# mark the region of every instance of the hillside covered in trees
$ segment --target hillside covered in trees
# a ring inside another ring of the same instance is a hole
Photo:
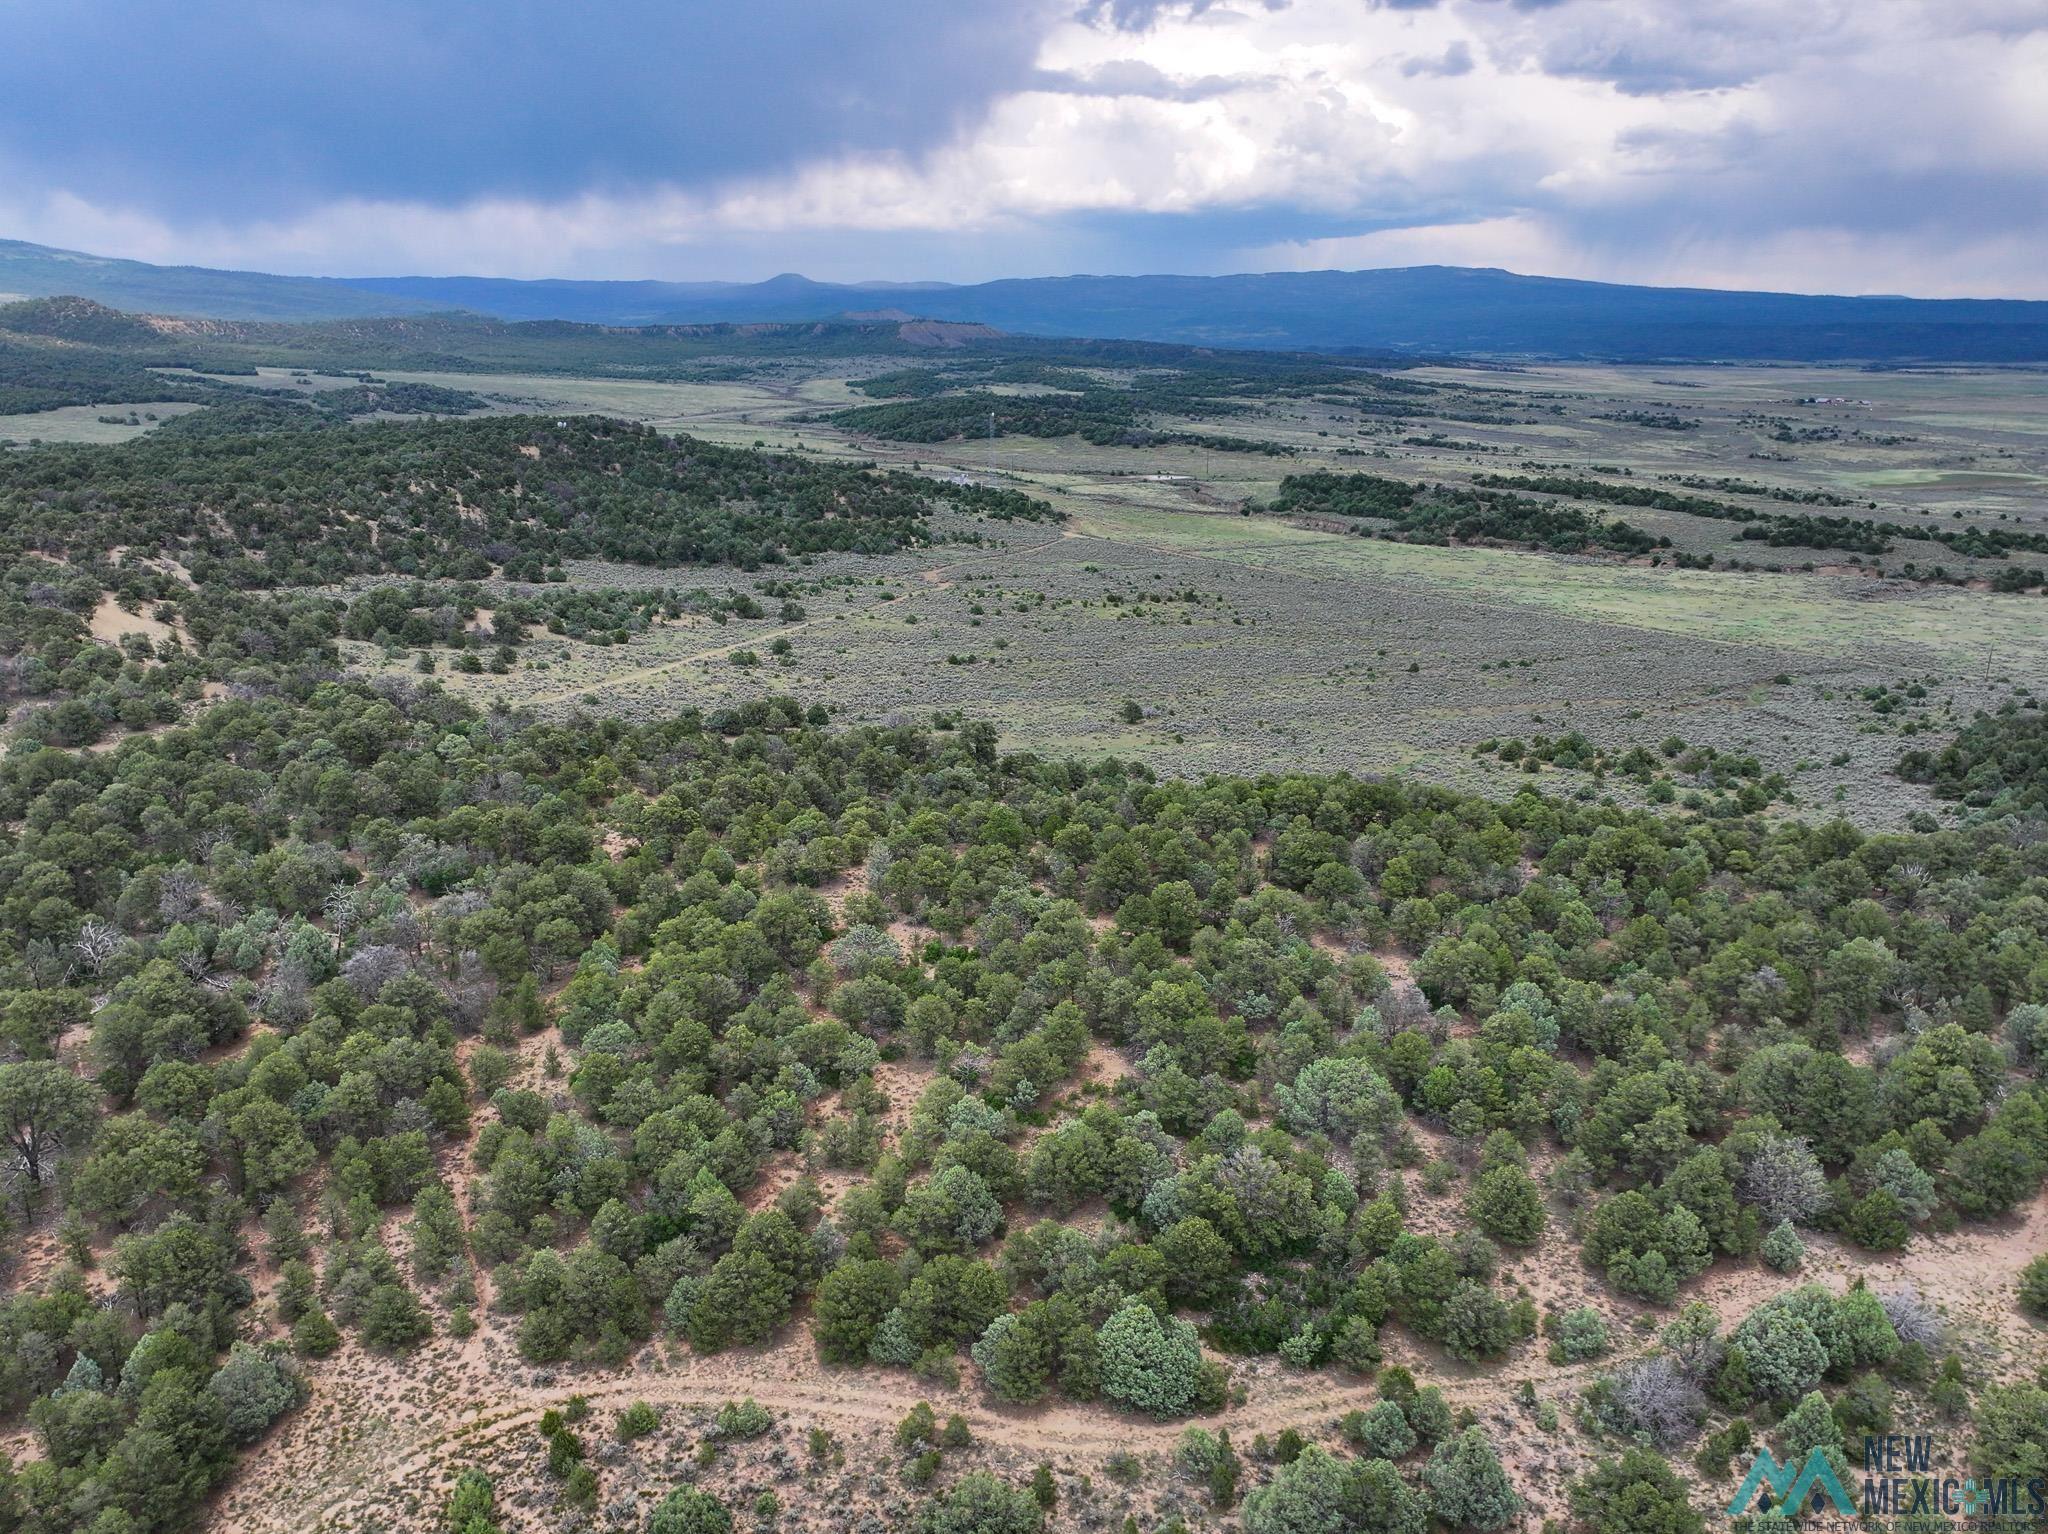
[[[1480,1364],[1538,1345],[1594,1359],[1610,1345],[1601,1314],[1545,1314],[1496,1273],[1508,1255],[1560,1228],[1614,1292],[1666,1308],[1714,1263],[1797,1266],[1803,1228],[1887,1252],[1923,1230],[2000,1218],[2035,1197],[2048,1164],[2048,949],[2042,848],[1987,829],[1898,837],[1748,819],[1684,824],[1525,793],[1505,804],[1336,776],[1158,782],[1140,768],[1006,757],[990,728],[834,732],[790,701],[636,727],[591,718],[556,727],[473,710],[427,684],[348,685],[295,665],[190,724],[93,755],[23,748],[1,762],[1,1123],[14,1149],[11,1217],[57,1236],[51,1260],[16,1264],[0,1315],[0,1407],[32,1432],[33,1451],[0,1482],[8,1528],[174,1530],[342,1346],[395,1353],[490,1322],[493,1342],[548,1366],[624,1361],[657,1338],[708,1355],[806,1325],[827,1362],[940,1377],[968,1365],[1000,1401],[1067,1399],[1168,1419],[1226,1408],[1232,1358],[1371,1377],[1394,1336]],[[1605,1504],[1685,1506],[1647,1440],[1675,1449],[1714,1414],[1824,1443],[1937,1381],[1938,1327],[1919,1311],[1802,1290],[1726,1334],[1686,1309],[1644,1361],[1599,1378],[1586,1406],[1616,1455],[1579,1493],[1601,1534],[1637,1527]],[[1246,1527],[1278,1534],[1295,1499],[1375,1493],[1406,1513],[1356,1528],[1492,1527],[1512,1501],[1489,1446],[1394,1370],[1348,1461],[1300,1446],[1245,1503]],[[1468,1229],[1451,1239],[1409,1228],[1418,1189],[1462,1188]],[[2048,1454],[2013,1385],[1981,1398],[2017,1453]],[[558,1427],[563,1496],[595,1498],[607,1475]],[[907,1103],[881,1085],[886,1062],[913,1063],[928,1083]],[[948,1480],[930,1516],[1006,1489]],[[1188,1435],[1219,1487],[1236,1454]],[[763,1198],[763,1175],[793,1161],[801,1174]],[[1076,1088],[1106,1051],[1109,1088]]]
[[[315,584],[367,573],[475,580],[498,570],[513,579],[542,579],[565,558],[605,558],[655,566],[728,563],[751,569],[796,555],[829,551],[881,552],[924,539],[930,506],[946,487],[753,450],[724,448],[607,418],[506,416],[400,424],[302,424],[234,415],[225,431],[204,410],[119,449],[79,448],[0,456],[0,554],[66,554],[130,545],[174,555],[201,585],[242,589]]]

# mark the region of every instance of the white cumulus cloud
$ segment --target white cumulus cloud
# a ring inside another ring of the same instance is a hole
[[[2037,0],[1952,0],[1941,6],[1774,0],[1442,0],[1436,4],[1239,0],[1173,4],[1118,2],[1043,11],[1034,62],[930,143],[842,151],[830,143],[739,177],[628,177],[565,196],[349,197],[274,218],[169,216],[40,182],[33,163],[0,163],[0,222],[22,237],[156,259],[326,272],[417,271],[626,276],[756,275],[800,263],[820,276],[977,278],[1074,269],[1076,252],[1129,269],[1231,270],[1449,262],[1615,280],[1860,291],[2048,295],[2048,89],[2048,13]],[[799,79],[763,81],[763,90],[808,88]]]

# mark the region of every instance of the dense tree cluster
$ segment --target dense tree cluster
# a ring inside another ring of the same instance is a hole
[[[115,730],[142,732],[177,720],[187,704],[215,690],[270,690],[286,675],[335,667],[342,603],[298,594],[275,596],[187,587],[170,572],[144,565],[24,559],[0,570],[0,706],[14,711],[14,739],[62,747],[91,745]],[[119,644],[97,641],[89,620],[104,611]]]
[[[114,448],[54,447],[0,457],[0,552],[63,554],[126,545],[176,553],[201,585],[250,588],[327,582],[367,573],[475,580],[499,571],[513,578],[540,578],[563,559],[597,557],[664,566],[727,562],[751,568],[797,555],[830,551],[880,552],[922,540],[936,483],[754,450],[723,448],[607,418],[490,416],[460,420],[311,426],[295,431],[160,432]]]
[[[1143,429],[1151,417],[1139,399],[1126,391],[1097,389],[1083,395],[1053,394],[1016,395],[977,390],[906,401],[853,407],[832,413],[831,423],[862,435],[916,443],[937,443],[996,434],[1052,438],[1074,435],[1099,444],[1114,444]]]
[[[1498,490],[1403,481],[1378,476],[1318,470],[1284,477],[1269,509],[1279,514],[1371,520],[1378,535],[1416,543],[1500,541],[1558,552],[1580,552],[1596,549],[1640,555],[1669,545],[1670,539],[1657,539],[1625,522],[1608,520],[1568,504]]]
[[[414,582],[379,586],[348,601],[339,628],[347,638],[372,641],[389,648],[449,648],[492,656],[493,663],[510,659],[491,652],[512,651],[544,635],[561,636],[600,646],[626,643],[663,622],[701,616],[722,624],[732,618],[759,619],[775,615],[786,623],[802,616],[802,605],[785,596],[777,606],[766,606],[754,596],[740,591],[711,592],[703,588],[629,588],[563,584],[514,589],[511,594],[495,595],[473,582],[438,583]],[[793,583],[764,580],[756,588],[769,595],[795,587]],[[470,669],[457,654],[457,669]]]
[[[142,1530],[176,1526],[233,1453],[300,1396],[296,1366],[349,1338],[391,1352],[471,1323],[481,1272],[532,1361],[622,1360],[660,1330],[703,1352],[771,1337],[805,1298],[828,1361],[949,1373],[965,1355],[999,1399],[1067,1396],[1170,1417],[1217,1407],[1229,1388],[1216,1353],[1275,1352],[1291,1367],[1373,1371],[1388,1326],[1475,1361],[1502,1356],[1536,1333],[1534,1307],[1494,1280],[1497,1246],[1570,1236],[1618,1288],[1665,1302],[1715,1258],[1753,1256],[1774,1229],[1824,1226],[1884,1248],[1926,1221],[1994,1217],[2036,1193],[2048,1162],[2045,853],[1992,827],[1896,837],[1746,818],[1682,822],[1525,792],[1504,804],[1337,775],[1157,782],[1141,768],[999,755],[991,729],[825,731],[786,700],[654,724],[530,724],[409,683],[360,686],[288,665],[185,725],[92,755],[27,744],[0,761],[0,1118],[14,1157],[13,1209],[112,1239],[103,1270],[58,1269],[0,1302],[0,1402],[38,1435],[14,1492],[47,1526],[115,1505]],[[1889,1366],[1907,1339],[1877,1298],[1799,1291],[1677,1357],[1716,1352],[1715,1371],[1618,1370],[1611,1411],[1661,1441],[1698,1419],[1687,1390],[1732,1389],[1782,1403]],[[1369,1464],[1435,1446],[1424,1483],[1439,1516],[1481,1529],[1505,1514],[1495,1473],[1427,1391],[1357,1427]],[[1407,1228],[1420,1120],[1455,1148],[1422,1179],[1456,1183],[1473,1229],[1448,1243]],[[1366,1500],[1399,1527],[1409,1492],[1309,1461],[1303,1496]],[[858,1175],[828,1207],[809,1178],[753,1196],[774,1157]],[[1084,1061],[1104,1050],[1126,1063],[1113,1089],[1072,1090]],[[1600,1328],[1564,1317],[1552,1344],[1594,1357]],[[1839,1046],[1880,1029],[1901,1039],[1864,1065]],[[1372,953],[1399,950],[1415,983],[1395,985]],[[1598,1496],[1658,1497],[1642,1474]],[[265,1306],[253,1307],[255,1264],[275,1270]],[[405,1260],[381,1239],[398,1214]]]
[[[2011,814],[2038,817],[2048,812],[2048,718],[2035,705],[2025,709],[2010,704],[1995,713],[1980,715],[1961,731],[1953,742],[1938,751],[1915,749],[1904,754],[1896,770],[1906,781],[1928,784],[1937,795],[1994,815]]]
[[[1720,750],[1710,745],[1692,745],[1673,735],[1654,747],[1636,744],[1625,749],[1600,747],[1574,729],[1558,736],[1536,735],[1525,741],[1519,737],[1488,739],[1474,748],[1475,756],[1491,756],[1533,775],[1548,767],[1588,772],[1597,787],[1612,773],[1641,786],[1651,804],[1677,803],[1712,814],[1729,815],[1760,812],[1774,802],[1794,800],[1788,779],[1781,773],[1767,774],[1754,754]]]

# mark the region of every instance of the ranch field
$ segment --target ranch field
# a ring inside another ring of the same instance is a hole
[[[728,445],[772,447],[969,477],[1042,496],[1068,515],[1065,524],[942,524],[941,535],[976,538],[877,558],[838,556],[772,573],[817,587],[800,622],[685,620],[607,648],[560,640],[530,647],[511,677],[449,675],[449,685],[557,714],[598,707],[646,716],[788,690],[856,722],[956,711],[996,721],[1012,749],[1135,756],[1170,774],[1311,769],[1405,774],[1501,794],[1530,779],[1518,765],[1473,754],[1482,743],[1576,733],[1613,751],[1672,740],[1750,756],[1791,783],[1789,810],[1889,827],[1949,809],[1891,775],[1904,735],[1940,734],[2048,677],[2048,609],[2041,597],[1981,590],[2002,562],[1964,557],[1912,533],[1944,522],[2048,529],[2048,393],[2030,372],[1863,372],[1829,369],[1572,367],[1417,369],[1466,420],[1384,422],[1311,400],[1266,401],[1227,430],[1292,452],[1227,452],[1188,445],[1096,446],[1076,437],[896,443],[851,435],[819,417],[865,398],[848,386],[884,363],[758,364],[746,380],[706,383],[435,373],[387,376],[481,392],[498,409],[613,413]],[[1699,492],[1769,512],[1813,491],[1900,531],[1886,560],[1740,542],[1735,525],[1678,511],[1629,507],[1614,513],[1688,553],[1716,555],[1716,568],[1384,540],[1266,510],[1284,476],[1318,467],[1459,484],[1480,473],[1568,472],[1613,482],[1728,481],[1744,488]],[[578,584],[750,590],[766,577],[727,571],[672,572],[589,563],[573,569]],[[1542,768],[1543,788],[1630,799],[1631,785]],[[1969,584],[1932,584],[1878,571],[1910,559],[1957,573]],[[413,657],[357,645],[358,665],[404,669]],[[1906,709],[1873,710],[1876,692],[1919,692]]]

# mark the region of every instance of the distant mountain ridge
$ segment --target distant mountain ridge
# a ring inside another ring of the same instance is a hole
[[[985,283],[823,283],[788,273],[758,283],[544,280],[455,277],[300,278],[118,260],[0,240],[0,295],[78,294],[129,311],[242,320],[329,320],[466,310],[508,321],[557,320],[620,326],[833,320],[885,311],[988,326],[1021,335],[1110,338],[1227,347],[1634,361],[1799,361],[1897,363],[2048,363],[2048,302],[1993,299],[1937,300],[1645,287],[1521,275],[1496,269],[1439,266],[1218,276],[1083,276],[1003,279]]]
[[[414,350],[481,340],[577,338],[628,343],[690,342],[752,350],[920,351],[949,350],[1008,339],[991,326],[884,311],[840,315],[826,320],[681,322],[644,326],[603,325],[567,320],[507,320],[462,310],[307,321],[251,320],[124,312],[78,294],[0,301],[0,341],[32,339],[118,351],[159,353],[187,342],[202,354],[207,346],[275,346],[289,352],[365,345]],[[1026,344],[1092,346],[1091,342],[1039,342]]]
[[[292,277],[195,267],[168,267],[0,239],[0,295],[33,298],[75,294],[125,312],[246,320],[303,320],[395,315],[448,307],[366,290],[336,279]]]

